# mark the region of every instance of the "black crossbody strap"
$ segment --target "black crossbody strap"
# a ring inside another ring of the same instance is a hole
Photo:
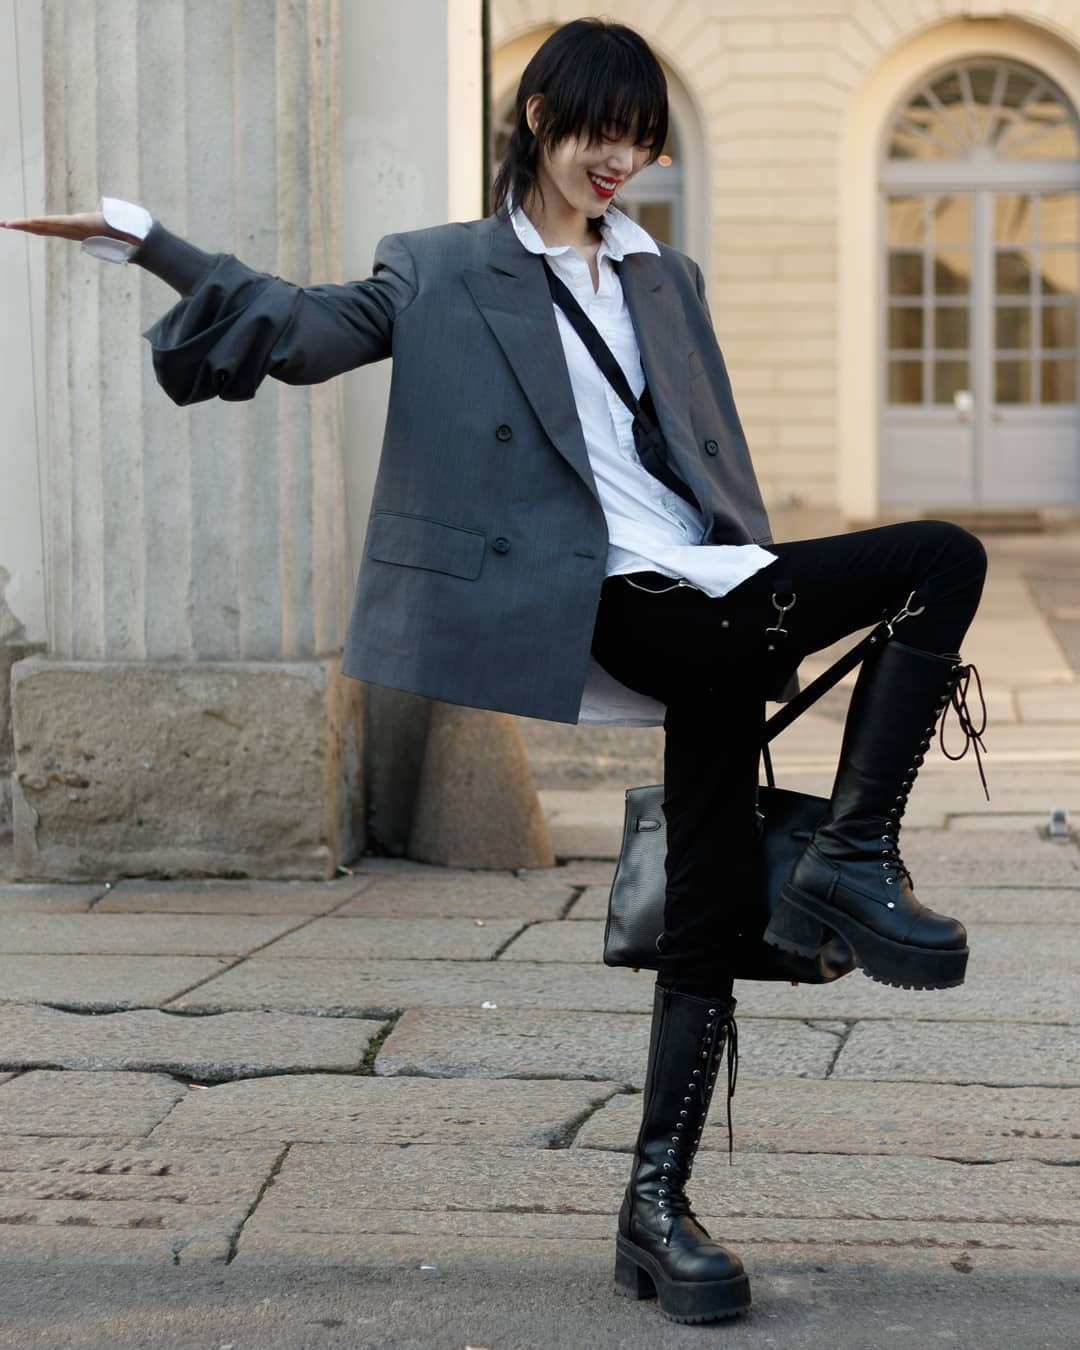
[[[545,262],[545,269],[552,298],[560,307],[594,360],[631,413],[647,424],[651,421],[634,395],[623,370],[596,328],[580,306],[567,286],[555,274],[552,268]]]
[[[856,644],[830,667],[796,695],[765,723],[763,742],[767,744],[783,731],[804,712],[832,688],[867,655],[872,647],[883,645],[891,635],[889,625],[883,622]]]

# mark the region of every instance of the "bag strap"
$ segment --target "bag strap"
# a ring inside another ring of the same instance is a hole
[[[903,611],[896,619],[882,622],[786,704],[781,710],[766,721],[762,739],[762,754],[767,784],[770,788],[775,787],[774,771],[768,743],[783,731],[834,686],[869,654],[871,648],[884,645],[892,636],[894,623],[906,615]]]
[[[559,278],[545,261],[544,265],[552,298],[563,311],[587,350],[631,413],[646,425],[651,425],[651,421],[633,393],[626,376],[612,352],[564,282]]]

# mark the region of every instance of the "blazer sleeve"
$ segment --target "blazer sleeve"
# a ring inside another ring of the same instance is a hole
[[[144,334],[151,344],[154,373],[172,401],[185,406],[215,397],[233,401],[251,399],[267,375],[289,384],[316,384],[355,367],[391,356],[394,322],[416,295],[418,286],[413,258],[400,235],[385,235],[376,247],[372,273],[365,281],[302,287],[250,268],[231,254],[209,254],[156,223],[129,258],[175,288],[183,298]]]

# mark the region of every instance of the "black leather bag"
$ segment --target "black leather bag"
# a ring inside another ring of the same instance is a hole
[[[876,645],[884,643],[892,634],[892,624],[882,623],[766,723],[763,751],[768,782],[758,791],[759,881],[757,895],[739,897],[738,930],[732,936],[733,949],[725,954],[724,966],[740,979],[788,981],[795,983],[831,983],[856,967],[852,951],[840,938],[832,937],[814,957],[802,957],[764,944],[762,935],[796,859],[829,806],[826,799],[776,787],[767,743],[834,685]],[[658,970],[662,953],[665,888],[666,825],[662,808],[663,784],[627,789],[622,845],[610,893],[603,954],[604,964]]]

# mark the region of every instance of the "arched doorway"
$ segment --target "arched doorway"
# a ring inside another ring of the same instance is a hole
[[[973,57],[940,67],[910,92],[891,121],[880,171],[880,222],[885,258],[881,330],[884,355],[884,401],[880,495],[882,506],[1042,506],[1080,503],[1080,142],[1076,110],[1058,86],[1035,67],[1002,57]]]

